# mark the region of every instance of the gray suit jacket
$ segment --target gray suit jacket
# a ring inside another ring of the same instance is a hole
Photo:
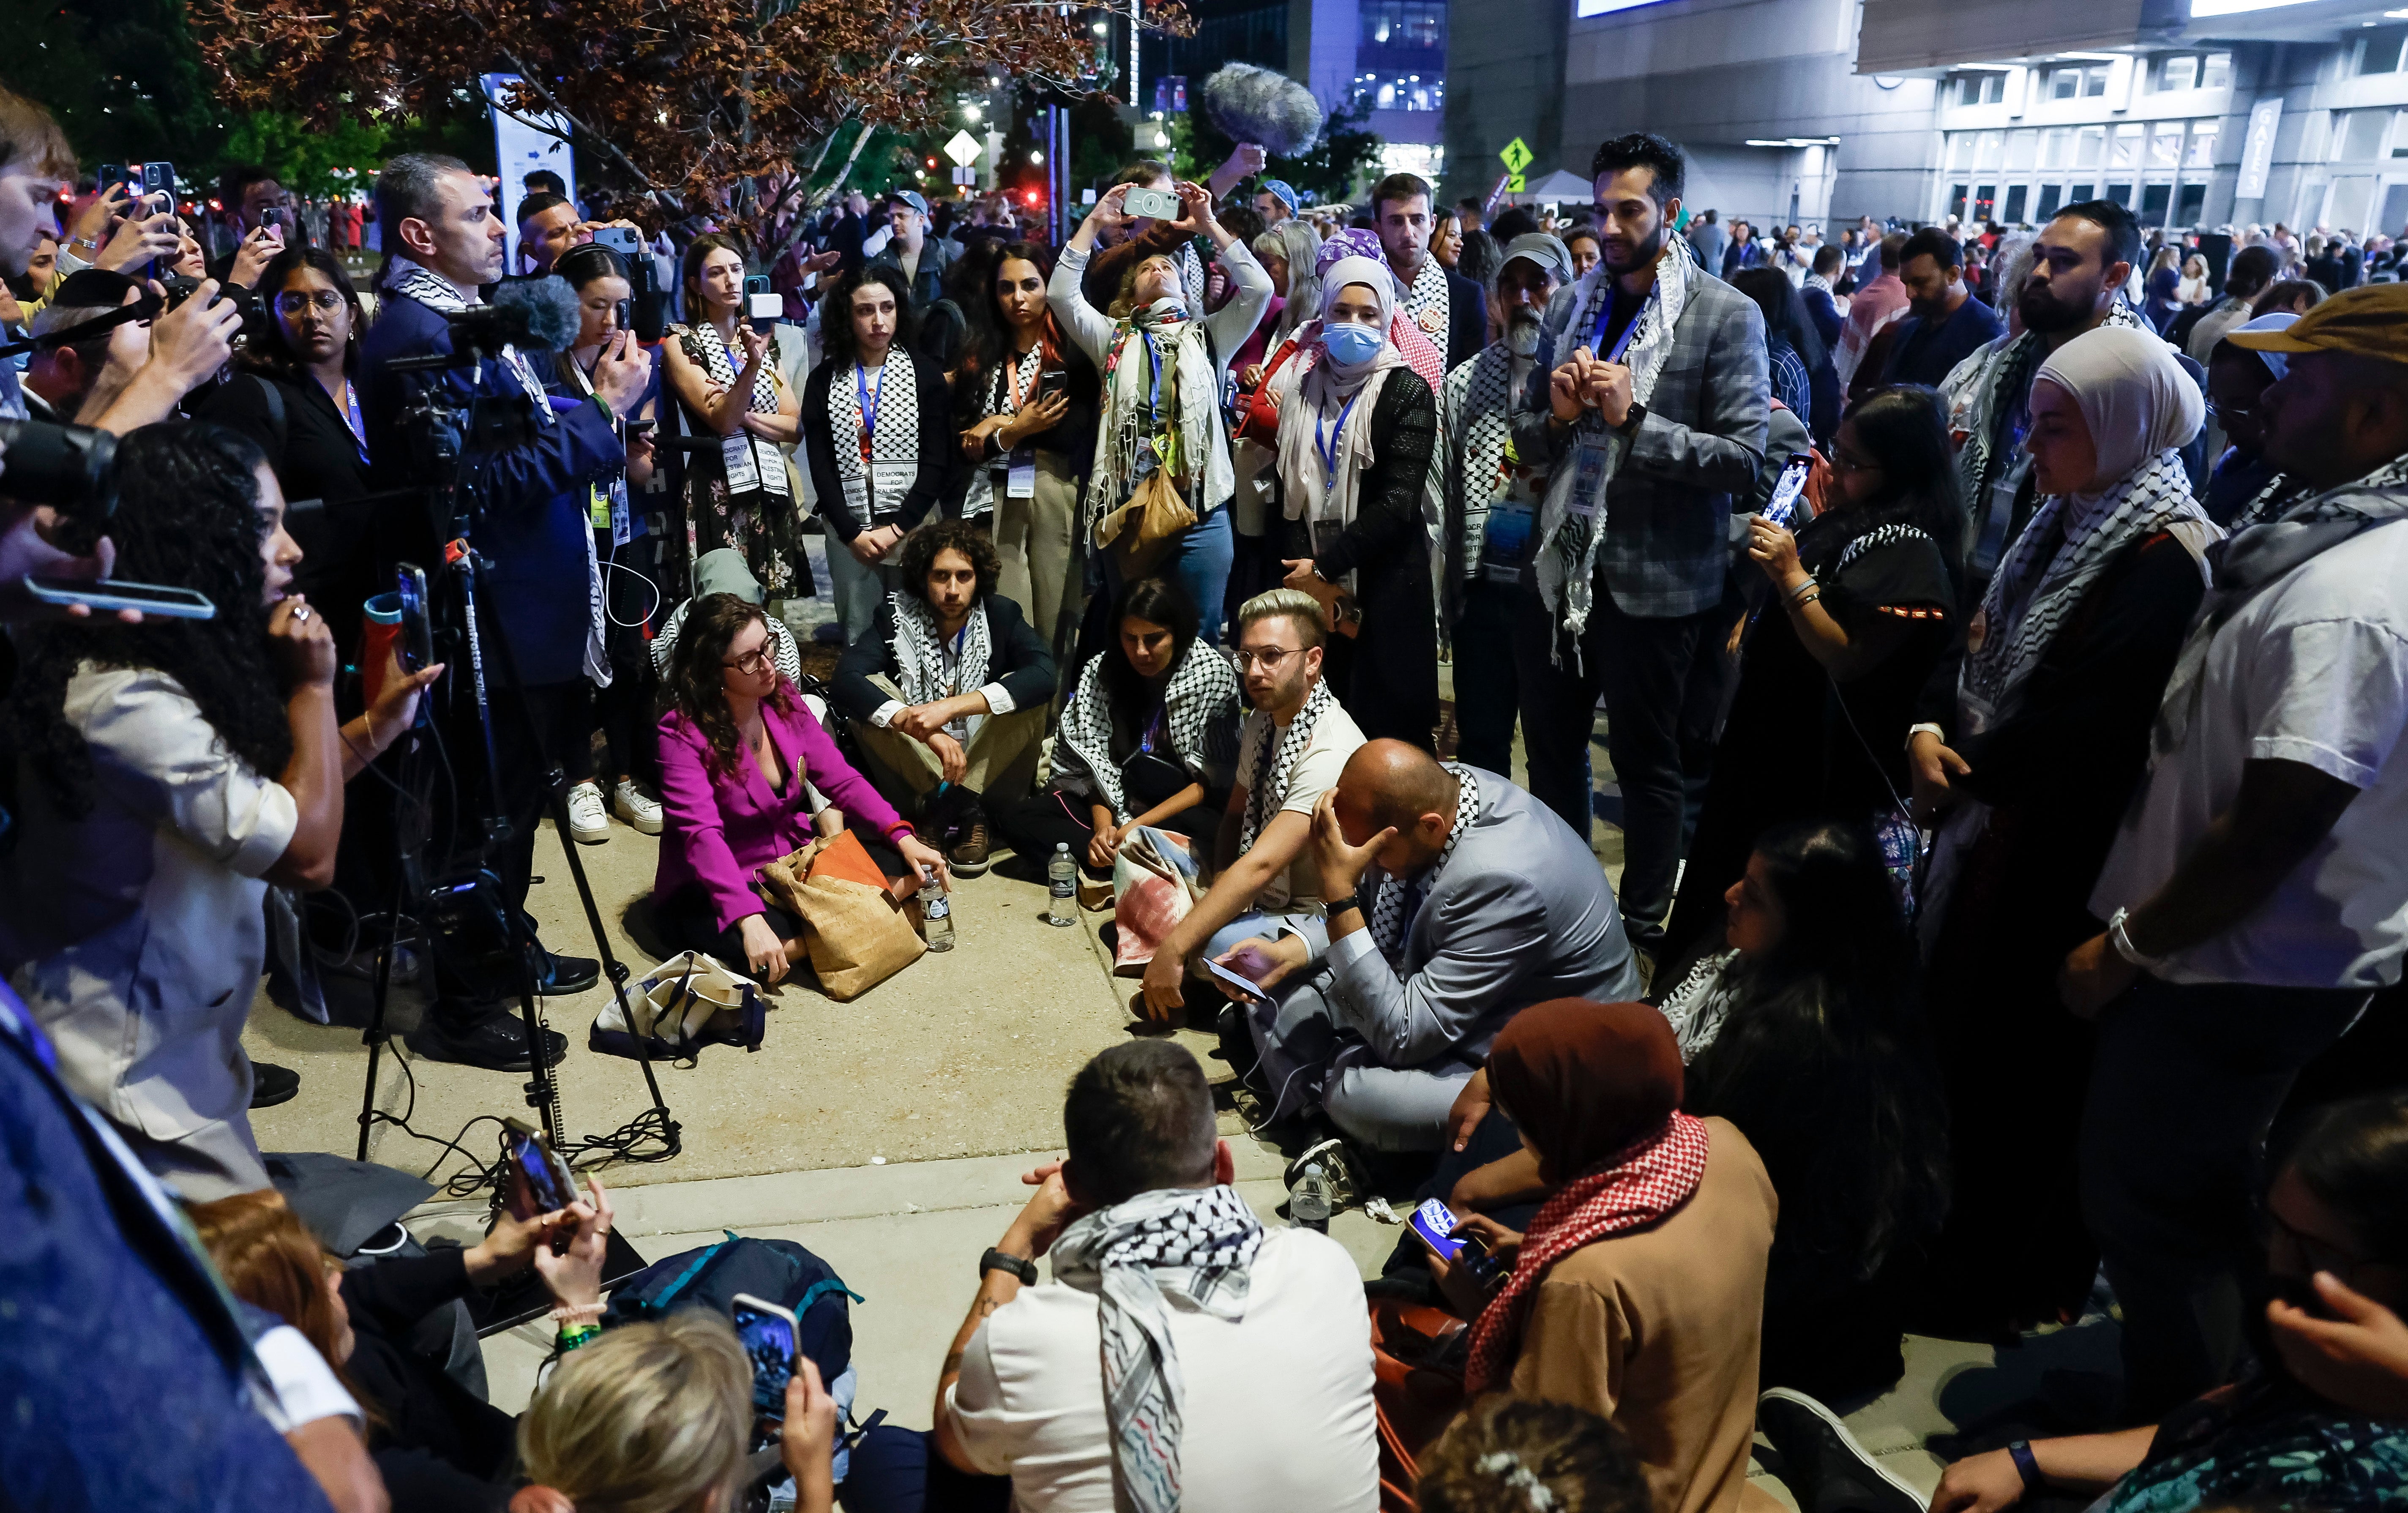
[[[1478,1062],[1512,1015],[1529,1004],[1566,997],[1603,1001],[1633,1001],[1642,987],[1612,888],[1588,846],[1562,819],[1500,775],[1476,768],[1480,810],[1407,931],[1399,972],[1372,948],[1354,956],[1340,948],[1326,999],[1343,1025],[1360,1034],[1382,1065],[1405,1069],[1441,1059]],[[1372,899],[1384,875],[1375,865],[1363,880],[1364,898]]]
[[[1669,618],[1710,609],[1722,596],[1727,564],[1727,529],[1735,495],[1744,497],[1754,486],[1766,449],[1770,387],[1764,320],[1755,302],[1711,274],[1699,274],[1674,330],[1674,343],[1645,402],[1645,418],[1606,495],[1606,535],[1598,554],[1598,573],[1624,614]],[[1589,333],[1566,330],[1587,292],[1608,273],[1601,265],[1578,283],[1558,290],[1549,308],[1524,413],[1515,423],[1517,451],[1524,459],[1562,460],[1573,436],[1569,428],[1551,435],[1547,383],[1553,368],[1588,340]]]

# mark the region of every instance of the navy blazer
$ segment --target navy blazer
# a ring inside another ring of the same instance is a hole
[[[623,468],[625,452],[608,411],[598,401],[586,400],[555,413],[531,443],[509,451],[477,454],[468,472],[484,503],[473,543],[494,564],[483,602],[512,652],[520,680],[528,685],[566,683],[580,677],[590,621],[586,556],[591,541],[589,481]],[[387,367],[395,359],[452,352],[449,325],[440,313],[405,295],[387,293],[363,344],[360,381],[370,449],[389,487],[432,481],[417,475],[397,417],[428,385],[438,385],[456,402],[523,396],[525,390],[499,359],[436,373],[393,373]],[[439,536],[422,505],[407,503],[390,538],[433,576],[441,560]],[[531,353],[538,379],[552,380],[552,355]]]
[[[1488,321],[1485,291],[1481,283],[1450,269],[1444,270],[1449,293],[1450,316],[1444,353],[1445,370],[1451,372],[1455,367],[1477,355],[1488,343]]]

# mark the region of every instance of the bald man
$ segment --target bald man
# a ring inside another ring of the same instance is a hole
[[[1615,1002],[1638,998],[1641,985],[1612,891],[1584,841],[1555,814],[1497,772],[1437,760],[1404,742],[1380,739],[1358,748],[1315,810],[1312,842],[1327,903],[1327,949],[1316,955],[1310,936],[1286,932],[1242,941],[1218,959],[1268,992],[1253,1001],[1224,982],[1224,991],[1243,1005],[1277,1119],[1321,1109],[1345,1136],[1381,1151],[1440,1150],[1451,1104],[1506,1023],[1523,1006],[1560,997]]]

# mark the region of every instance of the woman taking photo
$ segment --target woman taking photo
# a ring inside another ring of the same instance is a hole
[[[265,963],[268,887],[314,890],[332,881],[346,782],[407,730],[440,663],[408,676],[391,668],[376,705],[338,728],[332,692],[339,657],[323,616],[291,588],[301,550],[283,527],[284,496],[260,450],[222,426],[184,424],[137,429],[120,444],[120,504],[107,523],[119,576],[194,590],[217,608],[213,618],[69,622],[45,628],[28,650],[0,727],[18,757],[18,843],[0,862],[0,958],[18,963],[10,983],[55,1045],[61,1076],[112,1123],[145,1164],[196,1202],[270,1185],[247,1117],[254,1080],[240,1041]],[[90,539],[60,542],[68,551],[90,551]]]
[[[935,363],[913,354],[917,324],[899,268],[870,264],[839,278],[822,303],[823,358],[805,380],[800,415],[806,454],[823,523],[832,539],[827,554],[838,613],[849,645],[869,633],[880,603],[901,584],[897,568],[902,539],[938,509],[960,455],[945,373]]]
[[[733,594],[713,594],[692,604],[669,665],[658,733],[666,821],[652,899],[665,933],[677,943],[743,967],[765,984],[777,985],[804,956],[800,920],[760,899],[750,885],[755,870],[810,843],[815,834],[810,791],[823,792],[891,878],[944,878],[945,862],[845,760],[773,660],[763,609]]]
[[[1197,613],[1175,584],[1153,577],[1127,584],[1114,608],[1112,645],[1087,662],[1063,713],[1051,783],[998,815],[998,826],[1024,857],[1048,858],[1064,843],[1092,873],[1110,876],[1120,839],[1140,827],[1154,827],[1181,833],[1210,848],[1229,785],[1240,714],[1239,687],[1229,659],[1197,639]]]
[[[1918,921],[1929,967],[1927,996],[1952,1108],[1955,1191],[1947,1228],[1928,1275],[1935,1290],[1932,1322],[1983,1332],[2078,1316],[2089,1294],[2098,1259],[2078,1203],[2076,1145],[2092,1050],[2092,1028],[2062,1007],[2055,980],[2065,953],[2098,931],[2087,899],[2147,759],[2148,733],[2188,623],[2204,591],[2201,556],[2219,533],[2194,500],[2180,452],[2200,428],[2205,408],[2197,387],[2154,332],[2107,325],[2073,338],[2039,366],[2027,442],[2042,500],[2008,548],[1971,624],[1948,729],[1917,728],[1909,744],[1918,819],[1939,823]]]
[[[691,452],[685,461],[685,562],[723,545],[740,549],[772,602],[815,592],[798,537],[800,515],[778,445],[796,440],[797,398],[779,373],[767,330],[754,330],[744,316],[745,261],[739,247],[726,236],[707,233],[689,245],[682,263],[683,305],[691,323],[672,325],[662,347],[668,390],[678,400],[688,435],[720,438],[718,452]]]
[[[1128,502],[1141,482],[1163,469],[1195,522],[1163,540],[1140,542],[1133,521],[1112,540],[1087,543],[1104,551],[1103,583],[1115,594],[1128,578],[1152,572],[1175,579],[1198,610],[1200,636],[1217,644],[1233,551],[1228,506],[1236,485],[1222,397],[1228,360],[1254,332],[1270,295],[1269,281],[1252,253],[1214,219],[1209,192],[1192,183],[1180,184],[1181,217],[1171,224],[1187,236],[1209,236],[1238,288],[1224,308],[1206,316],[1191,307],[1177,258],[1159,252],[1132,262],[1107,312],[1095,310],[1081,287],[1097,237],[1131,223],[1122,206],[1130,185],[1116,186],[1100,198],[1064,250],[1048,287],[1054,314],[1104,375],[1097,440],[1083,519],[1091,532]]]
[[[1436,407],[1433,391],[1387,338],[1397,301],[1396,281],[1383,263],[1352,255],[1333,262],[1322,276],[1324,297],[1318,328],[1305,334],[1312,349],[1282,373],[1278,467],[1283,507],[1282,559],[1288,585],[1321,601],[1338,633],[1330,645],[1324,676],[1369,740],[1390,737],[1430,750],[1439,715],[1432,578],[1421,507],[1435,446]]]
[[[594,694],[594,720],[605,738],[605,785],[591,775],[579,778],[567,795],[571,829],[577,840],[591,843],[608,839],[610,812],[641,833],[658,835],[663,828],[660,803],[645,790],[658,779],[651,722],[656,685],[647,639],[664,606],[662,547],[631,497],[650,484],[655,472],[652,425],[657,418],[660,371],[655,367],[652,391],[619,423],[624,443],[625,469],[614,477],[594,479],[590,486],[593,546],[603,587],[605,651],[610,676]],[[606,350],[626,338],[632,288],[624,262],[612,248],[587,243],[561,254],[552,269],[578,296],[581,328],[574,344],[554,358],[559,381],[575,397],[593,394],[591,374]]]
[[[1740,673],[1667,934],[1677,950],[1720,924],[1724,893],[1739,876],[1756,837],[1775,824],[1799,818],[1898,819],[1912,784],[1903,754],[1916,699],[1961,624],[1957,604],[1962,509],[1942,403],[1929,388],[1900,386],[1878,390],[1851,407],[1807,492],[1821,511],[1792,531],[1758,514],[1748,520],[1748,549],[1768,590],[1737,627]]]
[[[341,654],[358,647],[363,600],[394,585],[376,577],[376,563],[393,552],[380,549],[376,509],[354,502],[375,490],[359,395],[352,385],[366,321],[342,264],[322,249],[297,245],[276,254],[260,276],[262,299],[273,318],[247,342],[236,376],[208,390],[194,417],[236,430],[262,449],[288,497],[322,500],[322,508],[292,520],[289,529],[304,554],[294,571],[295,586],[325,619]]]
[[[1079,486],[1093,455],[1099,382],[1093,364],[1065,338],[1049,307],[1046,290],[1053,257],[1046,248],[1023,240],[1003,247],[971,342],[971,376],[977,386],[977,420],[962,436],[963,453],[973,472],[964,513],[982,495],[993,501],[995,543],[1002,565],[997,591],[1022,607],[1032,628],[1066,661],[1083,611],[1083,559],[1078,538]]]

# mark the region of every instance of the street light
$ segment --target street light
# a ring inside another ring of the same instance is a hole
[[[980,121],[982,117],[982,109],[977,104],[970,104],[964,107],[964,113],[967,120],[973,122]]]
[[[1036,166],[1042,166],[1045,157],[1041,151],[1032,151],[1030,154],[1030,162]]]

